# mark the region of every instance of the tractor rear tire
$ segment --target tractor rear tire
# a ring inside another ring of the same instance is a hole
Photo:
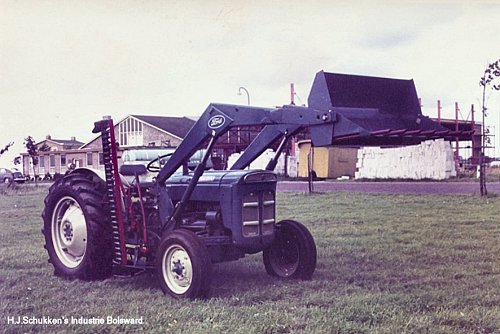
[[[102,279],[112,275],[112,259],[113,253],[109,215],[106,204],[106,191],[104,182],[91,173],[71,173],[58,180],[49,188],[49,192],[44,201],[45,205],[42,215],[44,224],[42,229],[45,239],[45,247],[48,253],[49,261],[54,267],[54,274],[64,278],[89,280]]]
[[[162,291],[166,294],[178,299],[194,299],[207,297],[210,288],[211,278],[211,262],[207,248],[201,239],[192,232],[187,230],[179,229],[168,233],[161,239],[157,252],[157,275]]]
[[[266,270],[268,274],[282,278],[292,278],[306,280],[311,279],[316,267],[317,252],[314,240],[308,229],[300,223],[292,220],[285,220],[277,223],[277,230],[275,239],[272,245],[263,251],[263,259]]]

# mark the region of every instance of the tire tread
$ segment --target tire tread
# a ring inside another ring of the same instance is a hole
[[[42,213],[43,225],[42,230],[45,240],[44,246],[47,250],[49,257],[49,261],[54,267],[54,275],[69,279],[78,279],[89,280],[102,279],[111,275],[112,269],[112,250],[111,231],[108,216],[108,211],[106,203],[106,194],[104,182],[90,174],[71,173],[54,182],[49,189],[49,193],[44,200],[45,207]],[[87,247],[85,256],[81,263],[75,268],[66,268],[57,257],[52,241],[51,230],[51,222],[53,211],[57,202],[64,196],[71,196],[78,202],[84,214],[87,224]]]

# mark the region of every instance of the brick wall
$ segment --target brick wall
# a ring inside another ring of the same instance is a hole
[[[156,146],[162,147],[169,143],[170,143],[170,146],[178,146],[182,140],[177,138],[173,136],[168,135],[161,131],[148,125],[144,125],[143,130],[144,142],[144,146],[149,146],[152,142]]]

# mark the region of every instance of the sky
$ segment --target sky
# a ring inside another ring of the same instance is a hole
[[[316,72],[321,71],[409,79],[414,79],[424,115],[435,117],[437,100],[442,100],[442,117],[454,118],[454,103],[459,102],[462,119],[470,119],[471,103],[479,112],[482,93],[479,80],[488,64],[500,58],[500,5],[493,1],[305,1],[301,0],[251,1],[232,0],[150,1],[57,1],[0,1],[0,146],[15,142],[8,152],[0,157],[0,167],[9,167],[14,157],[25,151],[23,141],[29,135],[39,142],[49,135],[57,139],[68,139],[73,136],[84,143],[92,139],[93,122],[109,114],[117,121],[130,114],[177,116],[199,116],[210,102],[247,104],[247,94],[238,95],[239,86],[249,91],[251,105],[269,107],[290,103],[290,82],[295,84],[297,103],[306,102]],[[500,156],[500,93],[487,90],[488,123],[496,127],[496,154]]]

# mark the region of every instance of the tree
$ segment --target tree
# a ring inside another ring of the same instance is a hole
[[[50,148],[45,142],[39,149],[38,147],[38,151],[41,152],[46,152],[50,150]]]
[[[15,143],[11,142],[9,143],[5,146],[6,147],[0,149],[0,156],[4,154],[4,153],[8,151],[8,149]],[[10,182],[8,186],[10,188],[13,182]]]
[[[500,90],[500,83],[495,85],[493,82],[499,82],[497,80],[500,76],[500,59],[487,65],[483,75],[480,80],[479,84],[483,88],[482,97],[482,139],[480,161],[479,160],[480,168],[480,192],[481,196],[487,195],[485,168],[486,167],[485,150],[486,144],[489,143],[489,137],[487,138],[489,131],[486,127],[485,122],[485,118],[487,117],[486,96],[486,88],[491,85],[491,89],[496,90]]]
[[[15,143],[11,142],[7,144],[4,148],[0,149],[0,156],[6,152],[7,152],[10,147]]]
[[[25,143],[24,143],[28,153],[32,160],[33,169],[35,182],[36,183],[38,176],[36,172],[36,165],[37,167],[39,161],[38,156],[38,149],[33,138],[31,136],[27,136],[29,137],[25,138]]]

